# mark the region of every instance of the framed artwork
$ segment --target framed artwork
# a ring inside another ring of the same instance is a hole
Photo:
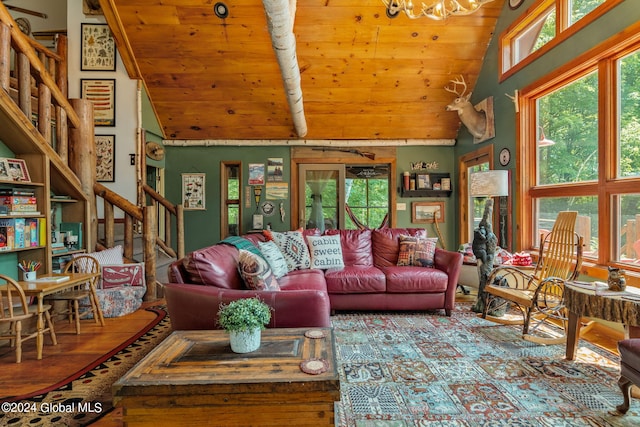
[[[81,23],[81,71],[115,71],[116,67],[116,47],[114,38],[107,24],[101,24]]]
[[[182,201],[184,210],[205,210],[205,173],[182,173]]]
[[[268,158],[267,163],[267,176],[269,182],[282,181],[283,179],[283,158]]]
[[[251,163],[248,165],[249,171],[249,176],[248,185],[264,185],[265,181],[265,165],[260,163]]]
[[[7,161],[9,176],[15,181],[31,182],[31,181],[27,166],[25,161],[21,159],[17,159],[9,158]]]
[[[6,158],[0,158],[0,181],[12,181],[13,179],[9,172],[9,167],[8,162]]]
[[[444,202],[440,201],[441,202],[412,202],[412,223],[433,223],[435,219],[438,222],[444,222]]]
[[[94,126],[115,126],[115,115],[116,111],[115,106],[115,79],[81,79],[81,98],[86,99],[92,102],[94,106]]]
[[[115,135],[96,135],[95,139],[96,155],[97,181],[106,182],[115,182]]]
[[[429,174],[417,174],[416,177],[416,189],[419,190],[427,189],[431,189],[432,187],[430,179]]]

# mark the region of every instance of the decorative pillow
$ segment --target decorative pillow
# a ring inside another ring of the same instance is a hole
[[[415,250],[413,260],[413,265],[416,266],[429,267],[433,267],[434,263],[435,251],[437,242],[437,238],[426,238],[416,237],[416,243],[414,247]]]
[[[83,255],[87,255],[91,256],[96,259],[99,265],[120,265],[124,263],[123,256],[123,249],[121,245],[114,246],[115,247],[95,252],[83,254],[83,253],[74,254],[74,257]]]
[[[417,243],[417,237],[406,235],[401,234],[399,237],[399,250],[398,257],[397,266],[410,266],[414,265],[415,248]]]
[[[247,288],[254,290],[280,290],[278,283],[271,270],[267,262],[263,258],[245,250],[239,250],[238,267],[240,274]]]
[[[343,268],[344,264],[340,239],[340,235],[335,235],[313,236],[306,236],[309,247],[311,263],[311,268],[318,269],[339,268]]]
[[[308,248],[303,237],[303,233],[300,231],[278,232],[272,231],[271,233],[274,241],[282,253],[287,263],[288,270],[291,271],[298,269],[310,269],[310,256]]]
[[[288,273],[288,269],[286,261],[282,253],[276,244],[272,241],[268,241],[266,242],[258,242],[258,246],[262,254],[268,263],[276,279],[278,279]]]
[[[102,279],[100,289],[108,289],[123,286],[145,286],[144,263],[129,263],[131,264],[113,265],[101,265],[101,277]]]

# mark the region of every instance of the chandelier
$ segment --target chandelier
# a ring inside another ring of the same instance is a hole
[[[432,0],[430,4],[421,3],[421,9],[418,13],[414,12],[414,6],[411,0],[382,0],[387,8],[387,16],[394,19],[402,10],[411,19],[415,19],[425,17],[435,20],[446,20],[449,16],[464,15],[468,15],[477,11],[485,4],[494,0]]]

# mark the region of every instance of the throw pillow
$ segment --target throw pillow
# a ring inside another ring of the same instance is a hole
[[[399,250],[398,257],[397,266],[410,266],[414,265],[415,247],[417,242],[417,238],[413,236],[405,235],[401,234],[399,237]]]
[[[282,253],[287,263],[289,272],[298,269],[310,269],[310,256],[308,248],[303,237],[303,233],[299,231],[279,232],[272,231],[271,233],[274,241]]]
[[[123,256],[123,249],[121,245],[114,246],[115,247],[95,252],[83,254],[84,253],[73,254],[74,257],[83,255],[87,255],[91,256],[96,259],[99,265],[105,265],[109,264],[114,265],[120,265],[124,263]]]
[[[311,261],[311,268],[318,269],[339,268],[343,268],[344,264],[340,239],[340,235],[334,234],[336,235],[313,236],[307,236],[306,238],[309,244],[310,257]]]
[[[280,290],[278,283],[267,263],[263,258],[245,250],[239,250],[238,267],[240,274],[247,288],[254,290],[270,290],[275,291]]]
[[[268,263],[276,279],[280,278],[288,273],[288,269],[286,261],[282,253],[276,244],[272,241],[268,241],[266,242],[258,242],[259,248],[263,256]]]
[[[435,251],[437,242],[437,238],[424,238],[418,237],[415,244],[414,249],[413,265],[416,266],[429,267],[433,267],[434,263]]]
[[[144,263],[129,263],[131,264],[113,265],[101,265],[101,274],[102,282],[100,288],[102,289],[106,289],[123,286],[145,286]]]

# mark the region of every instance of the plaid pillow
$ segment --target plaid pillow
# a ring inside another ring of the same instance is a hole
[[[414,254],[413,261],[412,265],[416,266],[427,267],[434,267],[434,261],[437,238],[422,238],[418,237],[416,243],[414,247]]]
[[[398,257],[397,266],[410,266],[414,265],[415,248],[417,241],[417,237],[400,234],[399,237],[399,252]]]

